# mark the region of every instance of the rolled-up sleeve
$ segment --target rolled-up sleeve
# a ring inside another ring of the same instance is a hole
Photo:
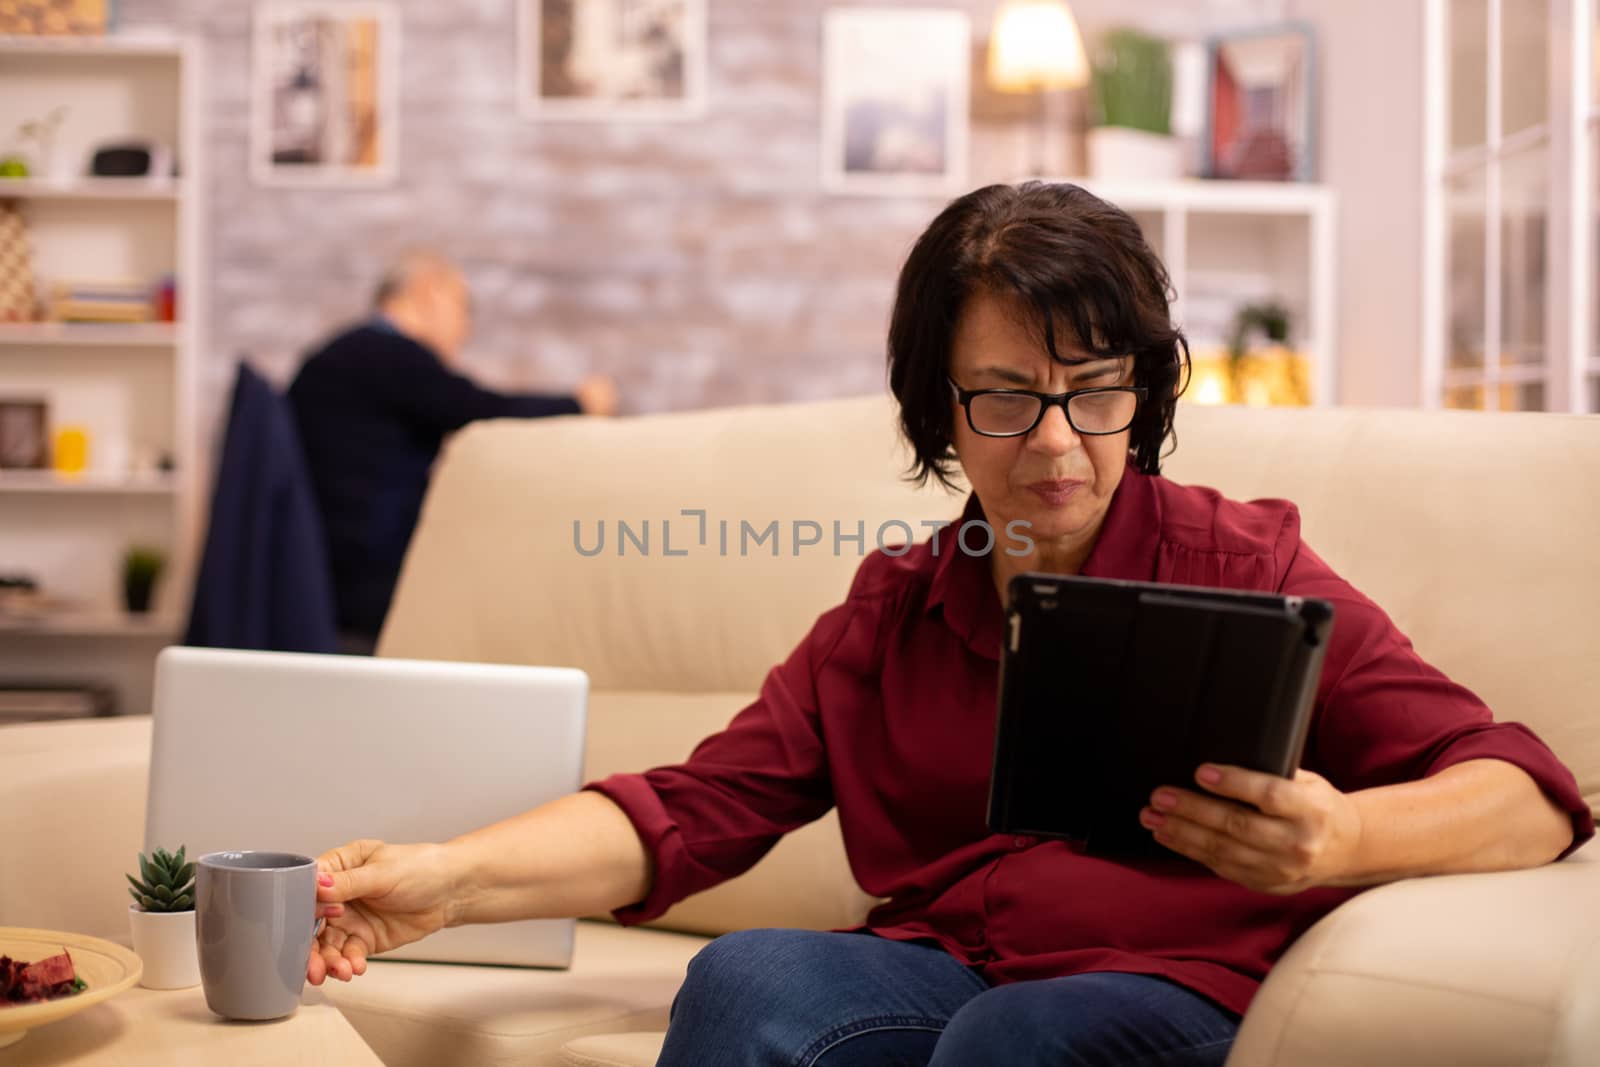
[[[1595,822],[1572,773],[1532,730],[1518,722],[1496,722],[1489,708],[1475,694],[1423,660],[1385,613],[1340,577],[1307,546],[1299,544],[1281,586],[1282,593],[1328,599],[1335,607],[1333,632],[1326,655],[1306,762],[1340,788],[1349,791],[1426,777],[1472,759],[1499,759],[1521,768],[1572,821],[1573,839],[1563,857],[1594,836]]]
[[[628,815],[653,861],[654,875],[647,897],[612,913],[619,922],[629,926],[656,918],[681,899],[745,872],[770,850],[783,834],[823,816],[835,803],[818,711],[817,676],[848,630],[862,623],[860,605],[850,602],[824,614],[786,661],[769,672],[756,700],[736,715],[727,728],[702,741],[684,763],[635,774],[616,774],[584,786],[613,800]]]

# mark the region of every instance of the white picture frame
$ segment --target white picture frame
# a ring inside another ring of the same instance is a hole
[[[520,116],[529,121],[685,121],[703,117],[707,108],[707,0],[518,0],[517,39],[517,105]]]
[[[828,9],[823,18],[821,184],[832,193],[901,196],[941,196],[961,193],[967,184],[970,119],[971,23],[966,12],[943,9],[849,7]]]
[[[256,7],[252,47],[251,171],[260,185],[303,187],[385,186],[396,181],[400,134],[398,87],[401,18],[395,5],[385,2],[311,2],[307,0],[271,0]]]

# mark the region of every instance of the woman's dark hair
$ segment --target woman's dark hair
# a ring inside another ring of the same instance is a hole
[[[993,185],[968,193],[945,208],[916,242],[900,273],[888,339],[889,386],[899,404],[901,427],[915,454],[908,476],[921,486],[931,477],[951,487],[953,416],[948,376],[953,339],[959,318],[975,292],[1013,298],[1036,314],[1035,326],[1051,359],[1066,361],[1057,347],[1058,332],[1067,331],[1069,341],[1095,356],[1134,356],[1133,384],[1149,390],[1130,430],[1132,459],[1141,472],[1159,474],[1162,444],[1173,434],[1173,411],[1190,363],[1187,341],[1169,318],[1169,275],[1128,213],[1072,184],[1029,182],[1017,186]]]

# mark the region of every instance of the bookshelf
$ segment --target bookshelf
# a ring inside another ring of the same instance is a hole
[[[148,712],[155,653],[179,637],[188,604],[199,534],[202,476],[195,437],[195,374],[203,319],[200,227],[203,221],[202,55],[196,40],[175,34],[110,35],[100,38],[0,38],[0,96],[14,121],[43,116],[59,105],[67,109],[49,161],[36,160],[28,178],[0,178],[0,199],[15,203],[26,222],[36,280],[43,296],[56,281],[150,283],[169,273],[177,278],[178,321],[120,324],[0,323],[0,398],[44,398],[52,428],[74,425],[88,431],[88,469],[73,476],[47,471],[0,470],[0,573],[33,577],[48,601],[47,611],[0,612],[0,681],[105,683],[116,692],[120,713]],[[116,141],[146,141],[168,146],[179,163],[179,177],[87,178],[93,149]],[[133,544],[160,546],[169,560],[149,614],[131,615],[122,608],[121,559]],[[158,457],[170,457],[171,470],[159,469]]]
[[[119,348],[140,347],[178,348],[180,341],[180,326],[172,323],[118,324],[41,323],[22,324],[0,324],[0,346],[17,345],[32,347],[48,346],[107,347]]]
[[[181,200],[184,186],[181,180],[154,181],[144,178],[84,178],[67,181],[55,181],[27,178],[0,178],[0,196],[14,197],[37,201],[52,200],[131,201],[175,202]]]
[[[0,471],[0,493],[135,494],[176,494],[180,488],[180,483],[176,477],[162,473],[117,475],[107,474],[62,475],[49,472],[15,471]]]
[[[1168,269],[1177,298],[1173,306],[1174,319],[1185,330],[1197,358],[1213,357],[1224,345],[1233,314],[1240,304],[1276,301],[1289,310],[1292,345],[1308,362],[1312,404],[1323,407],[1337,402],[1338,365],[1335,330],[1337,289],[1337,200],[1332,188],[1312,183],[1197,180],[1108,182],[1051,178],[1074,181],[1133,215]]]

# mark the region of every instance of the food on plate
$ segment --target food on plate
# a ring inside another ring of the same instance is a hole
[[[74,994],[83,990],[87,984],[77,976],[69,953],[64,950],[59,954],[31,964],[0,954],[0,1007],[11,1005],[42,1002]]]

